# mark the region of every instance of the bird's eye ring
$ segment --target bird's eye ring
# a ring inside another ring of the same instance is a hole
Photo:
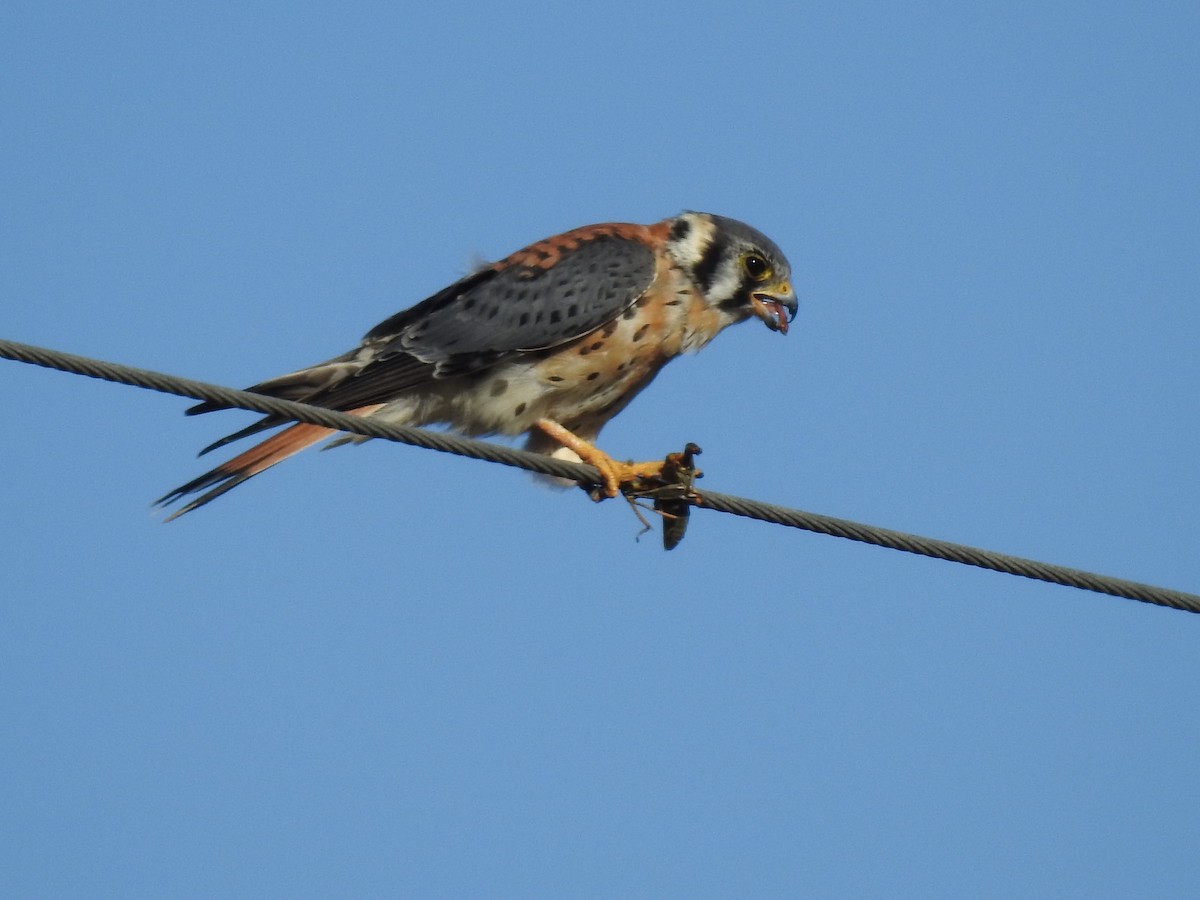
[[[771,269],[770,265],[760,254],[753,253],[742,256],[742,265],[747,275],[754,281],[762,281],[769,277],[771,273]]]

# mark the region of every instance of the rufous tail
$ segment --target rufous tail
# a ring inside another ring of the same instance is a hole
[[[208,503],[245,481],[331,435],[337,433],[335,429],[304,423],[297,423],[272,436],[242,453],[172,491],[155,502],[155,506],[167,506],[188,495],[203,491],[201,495],[167,517],[165,521],[169,521]],[[378,410],[384,404],[375,404],[347,411],[352,415],[366,416]]]

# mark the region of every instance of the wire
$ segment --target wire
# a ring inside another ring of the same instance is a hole
[[[594,467],[456,435],[385,423],[334,410],[246,391],[233,389],[171,375],[0,339],[0,357],[99,379],[278,416],[288,419],[487,461],[499,463],[584,483],[597,483],[601,478]]]
[[[460,436],[385,423],[324,408],[6,340],[0,339],[0,357],[66,372],[273,415],[343,431],[512,466],[589,485],[599,483],[599,474],[594,467]],[[1200,596],[1178,591],[892,530],[710,491],[696,491],[687,501],[698,507],[1019,576],[1196,613],[1200,612]]]

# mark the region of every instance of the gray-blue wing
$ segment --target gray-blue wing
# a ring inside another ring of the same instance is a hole
[[[651,248],[631,234],[599,229],[593,235],[582,229],[532,245],[496,266],[475,272],[418,304],[389,318],[370,331],[358,348],[333,360],[253,386],[250,390],[342,410],[390,401],[431,381],[480,372],[521,352],[545,350],[581,337],[620,315],[648,290],[655,276],[656,260]],[[281,423],[281,419],[269,417],[208,447],[204,452]],[[206,402],[187,411],[193,414],[223,408]]]
[[[540,265],[511,264],[488,273],[490,277],[438,298],[426,309],[414,306],[412,319],[398,327],[383,352],[401,351],[432,363],[448,363],[465,354],[501,354],[548,348],[580,337],[619,315],[649,288],[656,270],[653,250],[635,239],[604,234],[583,242]]]
[[[652,249],[634,238],[603,235],[579,242],[543,265],[510,264],[476,273],[376,327],[363,341],[373,352],[371,361],[355,374],[314,395],[309,401],[344,409],[387,401],[427,381],[480,372],[518,353],[548,349],[581,337],[620,315],[648,290],[655,276],[656,262]]]

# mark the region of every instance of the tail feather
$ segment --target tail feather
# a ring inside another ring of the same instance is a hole
[[[205,477],[214,478],[208,484],[218,483],[216,487],[167,516],[163,521],[169,522],[181,516],[210,502],[253,476],[245,474],[224,474],[215,469]],[[155,502],[155,506],[164,506],[173,502],[191,491],[184,490],[189,486],[185,485]],[[201,486],[193,490],[203,490]]]
[[[154,506],[167,506],[191,494],[206,491],[169,516],[165,521],[170,521],[215,499],[243,482],[329,436],[336,433],[336,429],[298,422],[158,499]],[[255,432],[264,427],[262,422],[238,432],[204,451]],[[347,411],[353,415],[366,416],[378,410],[384,404],[376,404]]]

